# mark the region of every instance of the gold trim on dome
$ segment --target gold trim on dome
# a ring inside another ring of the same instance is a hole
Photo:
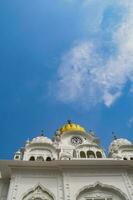
[[[86,132],[84,128],[79,125],[74,123],[68,122],[69,123],[64,125],[64,126],[59,129],[59,130],[61,134],[68,131],[75,131]]]

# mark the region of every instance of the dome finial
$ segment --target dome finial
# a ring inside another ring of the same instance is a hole
[[[112,140],[117,140],[117,135],[116,137],[115,132],[112,132]]]
[[[29,137],[26,141],[27,144],[29,144],[30,140],[29,141]]]
[[[68,120],[67,121],[68,124],[72,124],[72,122],[70,119]]]
[[[91,129],[89,132],[90,135],[94,137],[95,136],[95,132]]]
[[[41,134],[39,135],[44,136],[44,129],[41,129]]]

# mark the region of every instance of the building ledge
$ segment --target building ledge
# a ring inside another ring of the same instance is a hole
[[[7,160],[0,160],[0,169],[1,177],[4,178],[10,178],[13,169],[19,169],[23,170],[34,169],[40,170],[38,169],[45,170],[56,170],[61,171],[67,169],[94,169],[98,170],[103,169],[111,170],[115,169],[122,170],[128,170],[133,169],[133,161],[123,160],[105,159],[87,159],[89,160],[83,159],[79,159],[81,160],[61,160],[47,161],[41,162],[43,161],[25,161]]]

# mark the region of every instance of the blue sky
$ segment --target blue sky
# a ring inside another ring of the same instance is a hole
[[[103,147],[107,150],[108,146],[112,139],[112,130],[116,133],[117,137],[125,137],[132,141],[133,123],[133,14],[133,3],[129,0],[54,0],[11,0],[1,0],[0,5],[0,84],[0,132],[1,136],[0,155],[0,159],[11,159],[15,151],[24,145],[25,141],[29,138],[35,137],[40,133],[41,129],[45,129],[45,134],[50,137],[54,134],[55,130],[61,126],[69,119],[80,124],[88,130],[93,129],[101,140]]]

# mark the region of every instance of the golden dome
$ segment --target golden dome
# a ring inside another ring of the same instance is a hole
[[[71,122],[72,121],[68,121],[68,124],[66,124],[62,127],[59,129],[59,130],[61,134],[68,131],[76,131],[85,132],[85,129],[79,125]]]

